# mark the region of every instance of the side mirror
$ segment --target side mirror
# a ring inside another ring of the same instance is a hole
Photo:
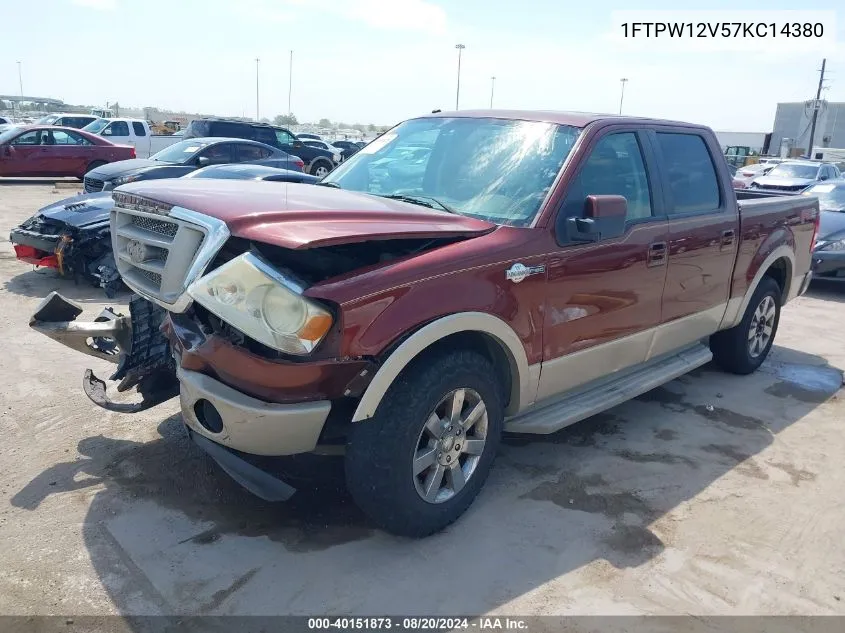
[[[567,239],[574,242],[597,242],[601,240],[618,237],[624,234],[627,211],[627,201],[625,197],[616,195],[588,195],[585,200],[585,216],[581,218],[575,217],[567,219],[566,226]]]
[[[302,148],[304,143],[300,140],[297,139],[293,141],[292,148],[297,149]]]
[[[828,179],[828,175],[826,174],[822,174],[819,176],[819,180],[826,180]]]
[[[196,163],[198,167],[202,168],[211,165],[212,163],[211,159],[205,156],[201,156],[196,159]]]

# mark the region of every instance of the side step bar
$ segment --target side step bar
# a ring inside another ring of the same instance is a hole
[[[712,358],[712,352],[701,343],[671,355],[650,361],[633,369],[620,372],[609,380],[604,378],[601,383],[538,405],[506,421],[506,430],[510,432],[532,434],[549,434],[613,407],[657,387],[709,362]]]

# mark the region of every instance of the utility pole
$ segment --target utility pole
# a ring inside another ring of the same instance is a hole
[[[256,66],[256,117],[255,119],[257,123],[259,120],[259,66],[260,58],[255,58]]]
[[[620,79],[621,85],[621,93],[619,107],[619,113],[621,116],[622,112],[622,108],[624,97],[625,86],[628,80],[627,78],[622,78]]]
[[[493,108],[493,104],[494,90],[496,77],[492,75],[491,80],[491,89],[490,102],[490,106],[491,110]]]
[[[821,106],[821,101],[820,99],[823,86],[824,77],[825,73],[826,59],[823,59],[820,71],[820,77],[816,97],[813,106],[809,144],[806,157],[812,159],[815,132],[816,128],[818,113]]]
[[[291,115],[292,113],[291,105],[292,85],[292,79],[293,57],[293,50],[290,50],[289,75],[289,85],[288,108],[288,114]]]
[[[461,63],[461,57],[462,51],[466,48],[465,45],[458,43],[455,47],[458,51],[457,83],[456,100],[456,110],[460,109],[459,108],[460,85]]]

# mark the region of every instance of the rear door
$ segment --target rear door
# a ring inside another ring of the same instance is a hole
[[[92,159],[92,151],[93,145],[81,135],[68,131],[54,130],[52,134],[55,143],[51,149],[53,153],[56,167],[60,170],[62,175],[82,176],[87,166]]]
[[[666,272],[666,247],[668,224],[663,210],[654,160],[644,131],[622,126],[612,126],[606,133],[591,141],[592,146],[578,173],[570,183],[555,222],[555,238],[559,248],[548,260],[543,363],[537,400],[543,399],[644,361],[648,354],[651,337],[661,318],[661,302]],[[565,225],[568,218],[584,216],[585,199],[589,195],[623,195],[628,205],[625,235],[588,244],[567,242]]]
[[[733,191],[726,188],[716,167],[719,149],[702,130],[686,128],[660,128],[650,133],[664,185],[665,205],[669,220],[668,265],[666,286],[663,294],[662,325],[655,338],[653,354],[658,355],[695,341],[716,331],[726,309],[738,241],[738,219]]]

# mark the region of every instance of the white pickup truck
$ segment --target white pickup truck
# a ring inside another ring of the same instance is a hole
[[[122,118],[99,118],[84,127],[83,130],[103,137],[116,144],[134,146],[137,158],[147,158],[163,149],[180,141],[183,137],[176,135],[158,135],[152,134],[148,122],[142,119]]]

